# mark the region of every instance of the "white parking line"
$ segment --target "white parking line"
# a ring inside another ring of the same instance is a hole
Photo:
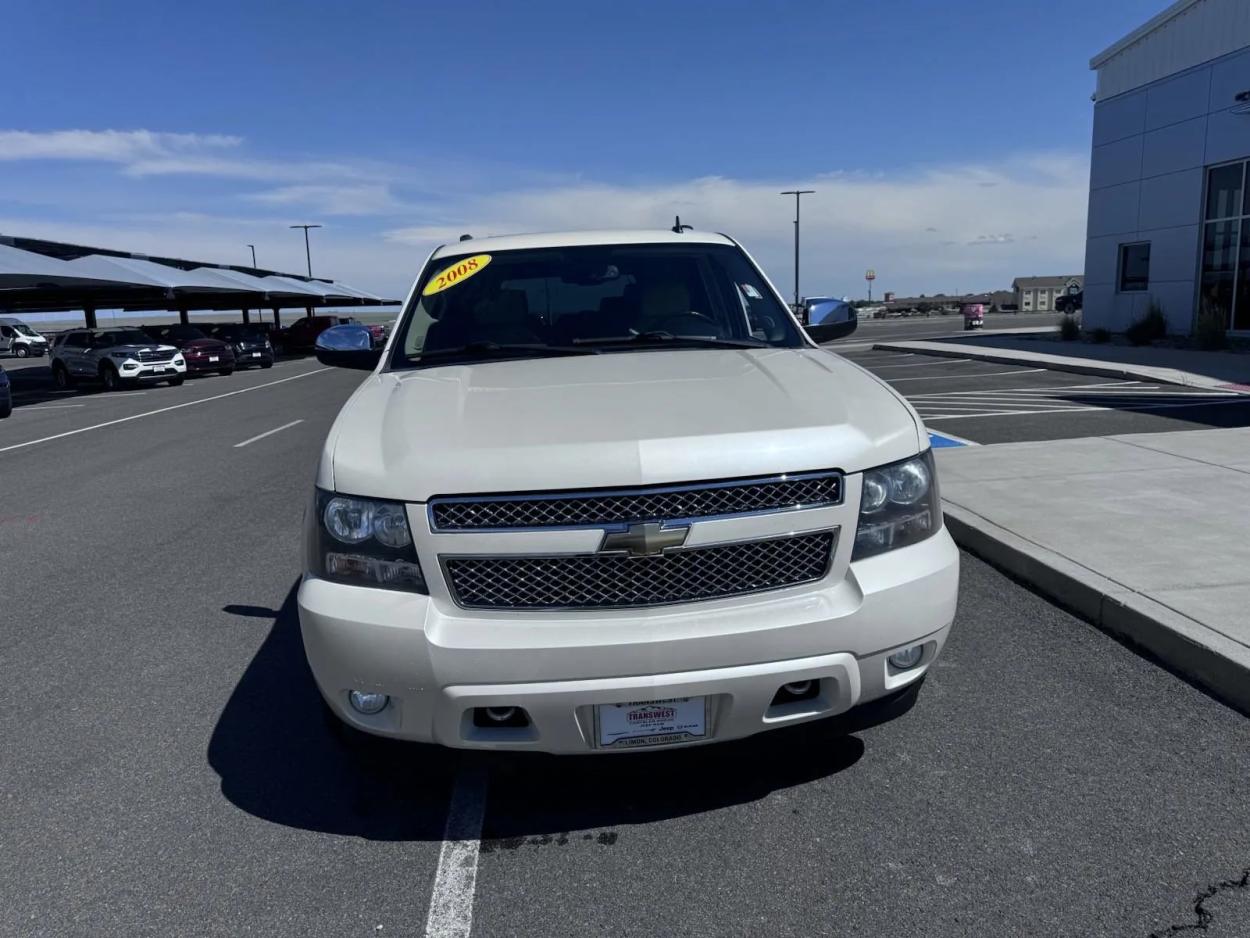
[[[487,776],[483,769],[464,769],[458,774],[452,792],[441,850],[424,933],[427,938],[468,938],[471,932],[476,877],[487,792]]]
[[[332,370],[331,368],[320,368],[312,371],[302,373],[270,382],[157,409],[61,433],[0,448],[0,453],[11,451],[139,419],[196,405],[239,395]]]
[[[969,359],[948,358],[937,361],[929,361],[913,363],[875,366],[878,368],[905,368],[928,367],[964,363],[970,363]]]
[[[1114,407],[1091,406],[1038,410],[1011,410],[974,413],[920,414],[924,420],[945,420],[1024,415],[1047,415],[1051,414],[1104,411],[1148,411],[1201,407],[1211,407],[1229,405],[1247,405],[1247,401],[1243,398],[1199,402],[1195,403],[1145,404]]]
[[[1046,369],[1037,368],[1035,369],[1029,369],[990,373],[982,373],[969,377],[978,378],[1021,374],[1045,371]],[[950,375],[938,375],[936,376],[928,376],[893,379],[886,379],[890,384],[908,381],[921,381],[950,380]]]
[[[15,413],[36,410],[61,409],[67,409],[80,408],[86,405],[78,404],[68,404],[66,405],[37,405],[23,406],[15,409]]]
[[[240,448],[289,428],[293,427],[304,422],[302,418],[293,421],[250,438],[234,445],[234,448]]]

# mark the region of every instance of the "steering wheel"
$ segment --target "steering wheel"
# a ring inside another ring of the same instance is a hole
[[[710,334],[717,337],[721,336],[721,329],[717,321],[710,316],[694,311],[671,315],[653,325],[656,330],[669,332],[675,335],[708,335],[706,331],[700,332],[696,330],[711,328]]]

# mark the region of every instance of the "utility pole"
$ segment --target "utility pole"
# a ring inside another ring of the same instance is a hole
[[[255,247],[252,243],[245,245],[251,249],[252,259],[252,267],[256,269],[257,265]]]
[[[800,296],[799,287],[800,253],[800,199],[803,194],[812,194],[815,190],[790,190],[779,193],[783,195],[795,195],[795,216],[794,223],[795,245],[794,274],[794,309],[797,315]]]
[[[290,228],[295,229],[303,229],[306,249],[306,259],[307,263],[308,277],[312,278],[308,230],[311,228],[318,228],[323,227],[319,224],[306,224],[304,225],[291,225]]]

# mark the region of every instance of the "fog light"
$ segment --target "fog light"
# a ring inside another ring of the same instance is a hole
[[[383,710],[389,701],[389,697],[385,694],[351,690],[349,694],[349,700],[352,707],[358,712],[365,715],[373,715]]]
[[[794,697],[799,698],[807,696],[811,689],[813,683],[809,680],[799,682],[783,684],[783,690],[788,694]]]
[[[908,670],[919,664],[923,656],[924,645],[917,645],[889,656],[888,661],[891,666],[898,670]]]
[[[506,723],[513,719],[516,714],[516,707],[487,707],[486,712],[489,719],[496,723]]]

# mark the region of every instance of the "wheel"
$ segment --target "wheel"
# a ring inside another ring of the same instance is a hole
[[[219,370],[219,374],[223,377],[227,377],[233,374],[234,370],[233,368]]]
[[[0,419],[4,419],[10,417],[12,413],[12,405],[11,402],[0,406]]]
[[[182,385],[185,380],[183,376],[177,376],[179,377],[172,378],[168,380],[168,384],[172,387],[177,387]]]
[[[262,369],[269,369],[273,367],[273,361],[264,361],[260,364]]]
[[[115,367],[110,364],[101,366],[100,377],[106,391],[119,391],[123,386],[120,377]]]
[[[26,358],[30,353],[26,346],[17,346],[13,353],[19,358]]]
[[[55,385],[58,389],[65,390],[73,387],[76,382],[74,378],[69,374],[68,370],[64,364],[58,361],[53,363],[52,370]]]

